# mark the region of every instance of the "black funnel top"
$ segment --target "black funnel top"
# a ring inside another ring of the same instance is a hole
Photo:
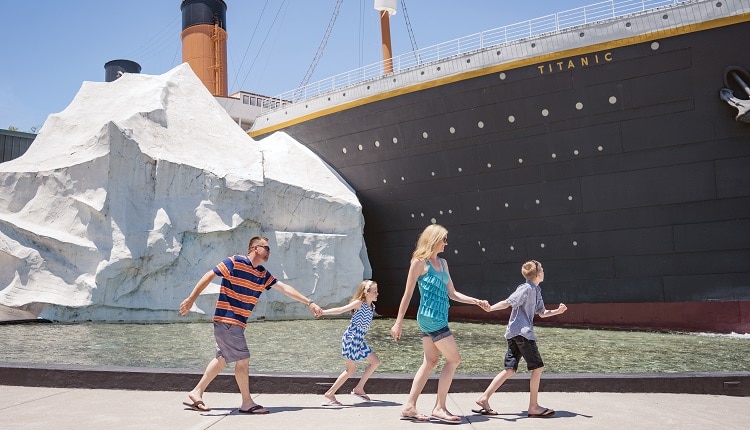
[[[222,0],[183,0],[181,4],[182,18],[182,31],[192,26],[202,24],[213,24],[218,23],[221,28],[226,30],[226,14],[227,4]]]
[[[141,73],[141,66],[134,61],[122,59],[118,59],[116,60],[112,60],[104,64],[105,72],[105,82],[111,82],[119,78],[124,73]]]

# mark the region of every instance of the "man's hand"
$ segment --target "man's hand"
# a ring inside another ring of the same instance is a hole
[[[188,297],[189,298],[184,299],[180,305],[180,313],[182,316],[187,315],[194,304],[194,300],[193,300]]]

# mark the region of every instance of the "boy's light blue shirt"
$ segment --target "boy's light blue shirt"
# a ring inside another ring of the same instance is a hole
[[[531,340],[536,340],[533,328],[533,319],[535,314],[543,313],[545,309],[540,287],[529,280],[518,286],[515,292],[510,295],[506,300],[511,305],[512,309],[505,335],[506,340],[519,335]]]

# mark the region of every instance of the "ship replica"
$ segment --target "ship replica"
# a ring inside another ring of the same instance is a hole
[[[412,250],[420,232],[430,223],[439,223],[450,231],[445,254],[457,290],[494,302],[506,298],[522,280],[519,266],[529,258],[545,264],[544,298],[548,306],[566,302],[570,311],[554,319],[556,324],[750,333],[750,75],[750,52],[744,44],[750,34],[750,0],[692,1],[608,1],[565,13],[491,31],[397,57],[385,56],[378,70],[365,68],[285,93],[256,120],[249,134],[257,139],[282,130],[326,160],[356,191],[363,206],[367,251],[380,291],[378,313],[395,316],[403,291]],[[507,316],[453,303],[450,316],[455,319],[506,321]],[[376,1],[385,30],[394,5]],[[384,54],[391,50],[384,30]],[[415,312],[416,296],[408,315]]]

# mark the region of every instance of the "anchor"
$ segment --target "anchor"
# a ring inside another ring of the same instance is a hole
[[[734,91],[730,87],[729,76],[747,93],[750,98],[750,87],[747,82],[750,82],[750,73],[745,69],[739,66],[729,66],[724,73],[724,87],[720,91],[720,98],[732,106],[738,109],[736,120],[741,122],[750,123],[750,100],[735,97]]]

